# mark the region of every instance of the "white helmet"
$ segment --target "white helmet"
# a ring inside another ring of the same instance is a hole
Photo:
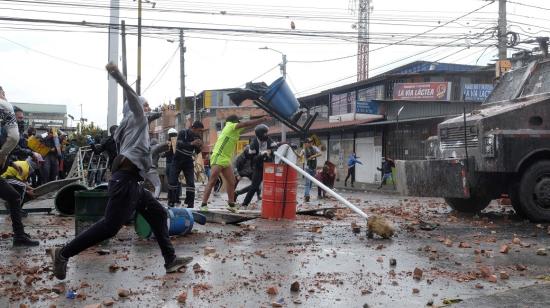
[[[177,130],[175,128],[171,128],[168,130],[168,134],[178,134]]]

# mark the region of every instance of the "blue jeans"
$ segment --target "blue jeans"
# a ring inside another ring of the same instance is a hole
[[[312,186],[312,181],[306,178],[305,183],[305,189],[304,196],[308,197],[309,195],[310,197],[310,193]],[[306,166],[305,171],[312,176],[315,177],[315,170],[310,168]]]

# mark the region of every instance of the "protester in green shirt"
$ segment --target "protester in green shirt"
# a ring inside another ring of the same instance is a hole
[[[233,201],[235,198],[235,179],[231,164],[236,147],[238,141],[241,133],[245,128],[252,127],[270,120],[270,116],[266,116],[256,119],[241,123],[238,116],[232,115],[226,118],[226,123],[221,133],[218,137],[216,142],[210,159],[211,171],[211,176],[205,189],[201,207],[202,212],[208,210],[207,204],[210,194],[220,174],[226,182],[227,193],[228,197],[228,210],[232,212],[237,212],[238,208]]]

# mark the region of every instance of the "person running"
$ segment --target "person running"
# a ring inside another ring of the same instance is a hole
[[[202,145],[202,132],[204,129],[204,125],[199,121],[195,121],[189,129],[183,129],[177,134],[176,151],[173,160],[170,166],[171,169],[169,174],[169,190],[173,191],[169,195],[169,206],[173,207],[177,205],[177,198],[176,198],[179,181],[179,174],[183,171],[186,183],[185,188],[186,193],[184,203],[189,208],[194,208],[195,190],[195,184],[194,159],[193,155],[201,153]]]
[[[226,123],[222,131],[215,144],[210,161],[211,167],[211,176],[205,189],[201,206],[202,211],[208,211],[208,201],[212,190],[218,178],[221,174],[226,183],[228,199],[228,203],[227,207],[229,211],[234,212],[238,211],[238,206],[234,203],[235,197],[235,179],[231,164],[238,140],[243,129],[255,126],[259,124],[270,120],[270,116],[264,116],[260,118],[241,123],[238,115],[231,115],[226,118]]]
[[[115,134],[115,138],[119,151],[118,156],[114,159],[112,167],[112,176],[109,182],[108,189],[109,197],[105,212],[104,217],[62,247],[57,247],[50,250],[53,263],[52,269],[55,277],[61,280],[65,279],[69,258],[77,255],[84,250],[116,235],[121,228],[131,217],[135,211],[143,216],[152,229],[161,251],[164,259],[164,266],[167,273],[174,273],[192,261],[192,257],[182,257],[176,256],[174,248],[168,236],[167,215],[166,209],[153,197],[151,193],[142,187],[139,182],[143,180],[143,174],[149,170],[151,166],[149,132],[147,119],[142,106],[146,101],[143,97],[139,97],[131,89],[126,91],[127,100],[124,104],[123,111],[123,118]]]
[[[349,177],[351,177],[351,187],[354,187],[355,177],[355,170],[356,164],[363,164],[358,159],[355,152],[353,152],[350,156],[347,163],[348,168],[348,172],[344,182],[345,186],[347,186],[347,182]]]
[[[0,121],[2,129],[6,131],[6,139],[0,143],[0,174],[2,174],[11,166],[20,174],[24,173],[21,167],[13,162],[10,158],[10,154],[17,145],[19,141],[19,133],[13,106],[6,100],[4,90],[0,86]],[[4,178],[0,177],[0,199],[7,201],[7,207],[9,211],[12,223],[13,237],[13,246],[38,246],[39,242],[31,239],[30,235],[25,232],[21,217],[21,199],[20,195]]]

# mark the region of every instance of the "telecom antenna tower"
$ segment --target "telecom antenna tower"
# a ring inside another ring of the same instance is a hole
[[[373,0],[350,0],[349,7],[350,11],[358,16],[357,24],[353,26],[358,30],[358,41],[357,64],[357,81],[365,80],[368,78],[369,58],[369,34],[370,14],[373,8],[371,4]]]

